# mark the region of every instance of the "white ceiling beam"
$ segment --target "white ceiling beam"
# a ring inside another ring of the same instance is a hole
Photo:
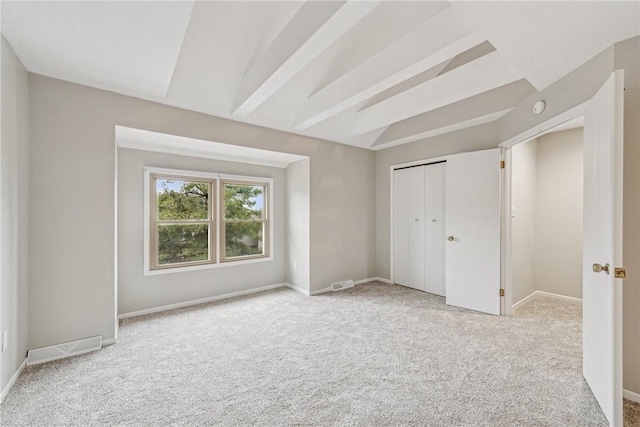
[[[451,7],[457,11],[460,18],[478,31],[487,36],[488,40],[513,64],[522,70],[524,75],[539,92],[585,63],[598,53],[615,43],[636,36],[640,34],[640,2],[636,1],[586,1],[582,2],[564,1],[453,1]]]
[[[390,125],[377,139],[371,147],[410,142],[443,133],[451,129],[456,130],[457,123],[475,123],[474,120],[482,118],[487,119],[499,112],[506,112],[515,107],[526,97],[535,92],[535,89],[525,78],[517,81],[425,113],[420,114]],[[480,124],[487,123],[483,120]]]
[[[451,125],[420,133],[381,144],[373,144],[370,148],[377,150],[391,147],[407,143],[425,139],[452,132],[496,121],[514,109],[512,107],[507,109],[476,117],[471,119],[458,122]]]
[[[471,31],[467,26],[461,24],[453,9],[449,8],[371,58],[311,96],[295,128],[299,130],[306,129],[330,117],[346,110],[406,80],[454,57],[486,41],[485,37]]]
[[[397,122],[422,113],[436,109],[507,84],[523,78],[522,72],[517,69],[496,51],[482,57],[438,77],[372,106],[359,112],[353,122],[345,131],[346,135],[359,135],[380,127]]]
[[[316,2],[311,1],[305,4],[262,55],[247,72],[243,78],[239,91],[239,95],[233,115],[245,117],[251,113],[333,43],[361,20],[378,5],[379,1]]]

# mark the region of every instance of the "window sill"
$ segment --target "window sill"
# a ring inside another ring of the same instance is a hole
[[[244,265],[265,262],[273,261],[273,256],[262,258],[255,258],[244,260],[220,262],[213,264],[205,264],[190,266],[170,268],[155,270],[151,270],[145,267],[143,275],[146,276],[151,276],[186,272],[211,269],[224,268]]]

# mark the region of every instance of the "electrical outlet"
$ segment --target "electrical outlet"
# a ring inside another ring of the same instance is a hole
[[[2,334],[2,351],[4,352],[6,349],[8,345],[8,331],[4,331]]]

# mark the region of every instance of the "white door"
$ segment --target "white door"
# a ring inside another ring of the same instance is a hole
[[[624,75],[622,71],[615,71],[589,103],[585,111],[584,122],[584,205],[583,246],[583,374],[612,427],[623,425],[622,401],[622,280],[615,278],[615,268],[622,265],[622,234],[623,112],[623,85]],[[609,272],[600,271],[599,265],[608,267]]]
[[[446,183],[445,200],[446,223],[445,262],[446,298],[447,304],[496,315],[500,313],[500,149],[487,150],[460,154],[447,158],[445,179]]]
[[[425,291],[436,295],[445,296],[444,268],[444,171],[446,163],[445,162],[424,166],[425,210],[425,258],[424,262],[425,270]]]

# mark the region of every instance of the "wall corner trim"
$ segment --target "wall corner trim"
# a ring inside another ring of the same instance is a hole
[[[0,395],[0,405],[4,400],[4,399],[8,394],[11,389],[26,366],[27,362],[27,358],[25,358],[14,374],[11,378],[9,382],[6,386],[2,391]]]
[[[623,396],[624,398],[634,402],[640,403],[640,393],[636,393],[625,389],[623,389]]]
[[[207,303],[219,300],[231,298],[265,291],[280,288],[289,285],[285,283],[279,283],[277,284],[269,285],[250,289],[242,291],[235,292],[188,301],[141,310],[125,313],[118,315],[118,319],[122,319],[134,317],[180,308]]]

